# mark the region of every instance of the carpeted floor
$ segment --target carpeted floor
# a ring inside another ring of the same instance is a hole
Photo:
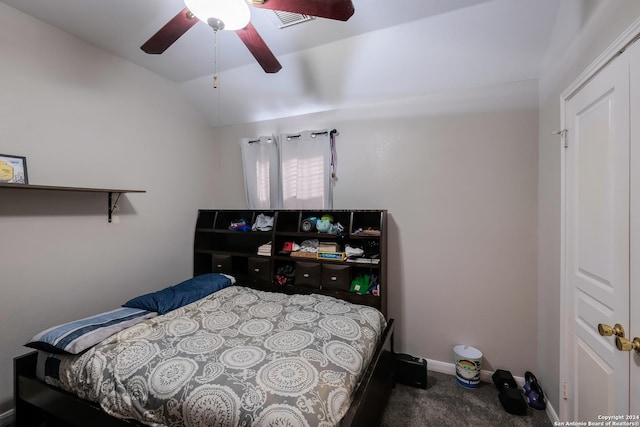
[[[398,384],[393,391],[386,409],[381,427],[445,427],[449,426],[464,427],[550,427],[552,424],[544,411],[528,408],[528,413],[523,416],[515,416],[504,411],[498,398],[498,391],[492,383],[482,383],[478,389],[466,389],[457,384],[455,376],[436,372],[428,371],[427,389],[421,389]]]
[[[383,418],[382,427],[443,427],[447,426],[500,427],[547,427],[553,425],[544,411],[529,407],[526,415],[518,416],[507,413],[503,408],[498,398],[498,391],[492,383],[482,383],[478,389],[467,389],[457,384],[455,376],[436,372],[428,371],[427,382],[427,389],[423,389],[397,384],[391,396]]]

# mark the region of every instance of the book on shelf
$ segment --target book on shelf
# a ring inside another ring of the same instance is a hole
[[[322,259],[328,259],[339,260],[341,261],[345,259],[345,253],[343,252],[324,252],[318,251],[317,254],[317,258]]]
[[[379,264],[380,260],[381,259],[373,258],[349,258],[345,260],[348,262],[356,263],[369,264]]]
[[[258,247],[257,254],[263,256],[271,256],[271,242],[268,242]]]
[[[319,242],[318,248],[318,252],[338,252],[338,244],[334,242]]]

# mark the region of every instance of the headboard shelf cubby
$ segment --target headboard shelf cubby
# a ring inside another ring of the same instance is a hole
[[[386,317],[387,302],[387,210],[381,210],[214,210],[199,210],[194,237],[194,276],[214,272],[230,274],[236,277],[238,284],[262,290],[295,294],[319,293],[378,308]],[[319,251],[314,253],[289,252],[292,245],[302,245],[315,241],[319,243]],[[252,230],[252,225],[265,216],[273,220],[273,228],[263,227],[266,231]],[[352,284],[365,279],[372,289],[356,292]],[[347,248],[363,251],[361,255],[353,255]],[[324,217],[325,223],[313,222]],[[327,232],[327,219],[330,224]]]

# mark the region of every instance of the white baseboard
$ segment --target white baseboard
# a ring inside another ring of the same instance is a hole
[[[13,422],[13,416],[14,410],[12,409],[10,410],[5,412],[1,414],[0,415],[0,427],[5,427],[10,426]]]
[[[428,370],[456,376],[455,364],[428,359],[426,358]],[[559,421],[559,417],[553,407],[547,401],[546,408],[546,413],[552,423]],[[492,376],[495,371],[481,370],[480,381],[493,383]],[[524,377],[513,376],[519,387],[523,387],[525,382]]]
[[[456,375],[455,366],[453,363],[450,363],[426,359],[428,368],[430,370],[451,375]],[[493,383],[492,377],[494,372],[486,370],[481,370],[480,381]],[[519,387],[523,386],[526,380],[522,377],[513,376]]]
[[[554,426],[555,425],[556,425],[560,420],[554,408],[547,401],[546,411],[547,415]]]

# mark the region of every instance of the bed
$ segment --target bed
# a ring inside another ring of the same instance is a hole
[[[155,316],[147,316],[77,355],[51,354],[41,350],[14,359],[14,391],[16,426],[139,426],[150,425],[183,426],[241,425],[342,426],[373,426],[379,424],[393,384],[393,319],[385,319],[381,312],[369,306],[351,303],[320,293],[291,295],[254,289],[236,283]]]

